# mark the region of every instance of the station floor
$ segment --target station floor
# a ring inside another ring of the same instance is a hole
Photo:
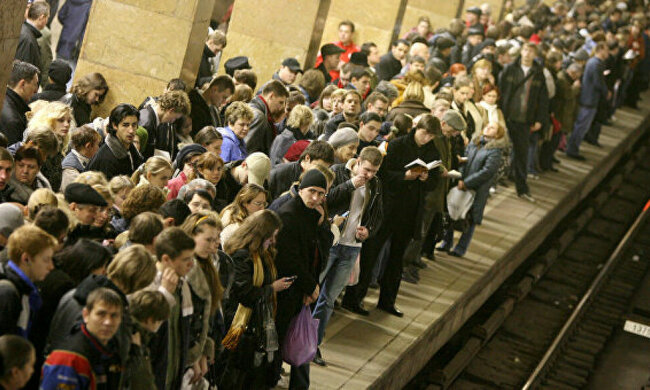
[[[537,202],[530,203],[517,197],[513,185],[506,188],[500,187],[497,193],[489,199],[482,225],[478,227],[468,252],[464,258],[456,258],[437,252],[435,262],[427,261],[428,268],[421,271],[419,285],[402,283],[396,305],[406,314],[401,319],[375,309],[378,290],[370,290],[364,306],[372,311],[369,317],[363,317],[344,310],[336,310],[329,324],[321,350],[328,367],[311,364],[311,389],[357,389],[372,388],[395,389],[402,388],[449,339],[498,287],[540,244],[557,225],[610,171],[641,135],[642,125],[650,113],[650,94],[646,94],[639,110],[622,109],[617,111],[614,123],[603,128],[600,138],[601,148],[584,143],[580,151],[588,160],[581,162],[566,158],[563,153],[556,153],[562,164],[556,165],[560,172],[543,174],[539,180],[529,180],[531,191]]]

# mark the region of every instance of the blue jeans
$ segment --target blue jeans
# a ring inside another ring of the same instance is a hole
[[[461,256],[465,254],[468,248],[472,238],[475,230],[476,224],[472,223],[469,226],[466,232],[462,233],[460,238],[453,251],[457,253]]]
[[[325,269],[320,276],[321,282],[320,293],[314,310],[312,314],[314,318],[319,319],[318,340],[318,344],[320,345],[324,336],[325,329],[334,309],[334,303],[336,299],[347,285],[349,278],[357,257],[360,253],[361,247],[354,247],[339,244],[330,249],[328,262]]]
[[[566,154],[575,156],[579,154],[580,143],[581,143],[585,135],[590,128],[597,112],[597,107],[592,107],[580,106],[578,114],[570,137],[567,146]]]

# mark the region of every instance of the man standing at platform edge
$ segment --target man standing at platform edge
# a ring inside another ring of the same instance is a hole
[[[599,42],[594,49],[594,56],[587,61],[583,75],[579,101],[580,107],[574,124],[573,131],[568,141],[566,155],[571,158],[582,161],[586,158],[579,154],[580,145],[586,134],[592,126],[601,126],[601,124],[594,120],[597,112],[600,100],[611,99],[611,92],[608,90],[604,75],[605,66],[604,61],[609,57],[609,50],[606,42]],[[599,134],[600,130],[598,129],[594,134]]]

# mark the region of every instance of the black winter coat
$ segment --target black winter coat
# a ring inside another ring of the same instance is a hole
[[[271,199],[275,199],[282,195],[284,192],[288,191],[293,183],[298,180],[303,171],[303,169],[299,161],[280,164],[273,167],[270,173],[269,186],[269,190],[271,195]]]
[[[323,140],[327,141],[336,131],[341,123],[346,121],[343,113],[339,113],[331,118],[325,125],[324,136]]]
[[[210,59],[215,57],[215,54],[209,49],[207,45],[204,45],[204,47],[197,76],[196,86],[200,88],[199,81],[203,78],[212,78],[213,75],[210,63]]]
[[[524,75],[521,66],[521,59],[519,58],[512,63],[506,66],[502,72],[499,79],[498,86],[501,93],[501,101],[500,103],[505,119],[510,120],[518,115],[521,108],[518,100],[520,91],[525,87]],[[528,93],[527,108],[525,115],[525,124],[531,124],[538,122],[543,124],[549,121],[549,99],[542,67],[534,61],[528,74],[532,73],[530,89]]]
[[[17,335],[22,335],[21,330],[18,325],[19,318],[23,310],[22,297],[30,294],[31,288],[17,273],[6,264],[0,264],[0,280],[8,280],[13,286],[5,282],[0,283],[0,314],[0,335],[10,334]],[[30,317],[30,322],[34,319]]]
[[[386,222],[390,221],[390,225],[393,230],[399,229],[404,233],[412,236],[420,230],[421,219],[424,195],[435,188],[439,180],[439,173],[438,169],[431,170],[427,181],[413,180],[405,180],[404,176],[407,170],[404,166],[418,158],[428,163],[435,160],[440,160],[440,155],[434,144],[433,140],[419,148],[415,141],[415,130],[394,140],[389,143],[386,155],[380,169],[379,174],[385,188],[384,200],[385,204],[384,213]]]
[[[192,120],[192,129],[191,136],[194,137],[204,126],[215,126],[216,124],[212,116],[210,108],[208,104],[202,96],[198,89],[192,89],[188,94],[191,104],[191,109],[190,116]]]
[[[99,171],[104,173],[109,181],[113,176],[123,175],[131,176],[135,170],[141,165],[144,160],[133,144],[130,145],[128,153],[116,136],[109,134],[106,139],[107,141],[98,151],[95,156],[91,159],[86,168],[86,171]]]
[[[278,273],[278,278],[296,275],[297,278],[290,288],[278,293],[278,307],[276,317],[276,321],[279,340],[283,340],[290,321],[301,310],[303,295],[311,295],[318,284],[318,277],[327,261],[333,238],[327,220],[319,227],[318,222],[321,215],[317,210],[308,208],[299,196],[290,199],[278,209],[277,213],[281,219],[283,226],[279,233],[276,246],[278,251],[275,262]]]
[[[44,100],[50,102],[54,101],[58,101],[66,95],[66,86],[62,85],[49,83],[44,86],[42,92],[35,94],[32,98],[30,102],[40,100]]]
[[[402,67],[402,63],[393,56],[392,52],[388,52],[388,53],[380,57],[380,61],[376,67],[376,73],[379,81],[385,80],[389,81],[395,76],[400,73]]]
[[[274,124],[268,120],[269,114],[267,106],[261,96],[257,96],[248,104],[254,110],[254,118],[250,125],[248,134],[245,138],[246,146],[249,155],[255,152],[262,152],[269,156],[271,145],[277,134],[277,131]]]
[[[78,98],[74,93],[69,93],[64,95],[60,100],[71,107],[73,110],[73,116],[75,120],[77,128],[78,127],[91,122],[91,114],[92,108],[85,100]]]
[[[42,35],[38,29],[26,21],[24,21],[21,27],[21,30],[15,56],[15,59],[32,64],[41,70],[41,52],[37,41]]]
[[[7,86],[6,94],[0,117],[0,131],[7,137],[9,146],[10,145],[23,140],[23,133],[27,126],[27,120],[25,115],[30,109],[26,102],[14,91]]]

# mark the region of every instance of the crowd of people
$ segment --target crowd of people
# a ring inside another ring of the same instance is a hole
[[[143,101],[117,104],[105,118],[92,113],[119,80],[108,81],[99,73],[79,75],[68,89],[83,30],[70,20],[87,20],[87,2],[67,1],[58,14],[66,26],[52,61],[49,41],[40,39],[57,10],[58,1],[35,0],[28,5],[0,116],[0,370],[0,389],[270,389],[283,380],[292,389],[308,389],[310,362],[292,367],[288,376],[282,368],[284,346],[296,316],[307,306],[319,321],[316,344],[320,346],[334,310],[370,315],[363,301],[370,288],[379,289],[377,309],[398,317],[404,316],[397,305],[401,281],[419,283],[419,271],[441,251],[464,257],[490,196],[513,183],[521,201],[534,202],[535,180],[558,170],[559,154],[583,161],[582,140],[598,147],[601,126],[615,121],[616,110],[623,105],[636,108],[642,91],[648,88],[650,66],[647,1],[558,0],[551,6],[532,0],[517,9],[504,9],[505,19],[497,21],[488,4],[467,9],[463,19],[452,19],[447,26],[432,26],[426,15],[383,56],[375,42],[354,43],[355,24],[347,19],[339,24],[339,41],[322,45],[315,68],[304,70],[295,58],[283,59],[272,79],[260,83],[246,56],[224,60],[226,75],[213,72],[227,43],[225,33],[212,30],[206,40],[195,86],[175,78]],[[460,217],[450,210],[452,195],[469,197],[469,207]],[[312,363],[327,367],[327,358],[318,349]]]

